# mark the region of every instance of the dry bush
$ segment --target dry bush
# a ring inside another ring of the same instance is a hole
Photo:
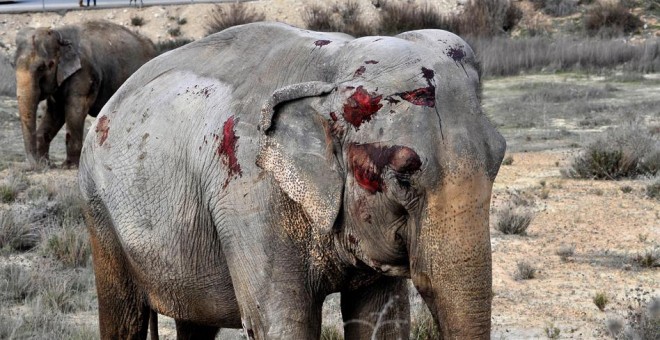
[[[643,122],[636,120],[609,129],[604,132],[584,149],[581,154],[574,158],[569,168],[562,171],[564,176],[575,178],[598,179],[615,180],[625,178],[633,178],[643,175],[655,175],[660,169],[660,142],[657,137],[650,133]]]
[[[382,35],[394,35],[407,31],[423,29],[444,29],[459,34],[459,27],[460,16],[452,17],[444,16],[439,13],[432,7],[428,5],[422,6],[412,3],[393,2],[389,1],[381,3],[380,22],[378,29],[378,33]]]
[[[174,39],[170,40],[160,41],[155,44],[157,53],[160,54],[164,53],[171,50],[178,48],[194,41],[192,39],[184,38],[180,38],[178,39]]]
[[[559,248],[556,252],[557,255],[565,262],[569,260],[574,254],[575,250],[575,246],[573,245],[563,245],[559,247]]]
[[[130,22],[132,26],[134,26],[139,27],[144,25],[145,23],[144,19],[142,17],[138,16],[133,16],[129,19],[131,20]]]
[[[643,268],[649,268],[660,267],[660,248],[656,248],[651,249],[647,249],[644,253],[639,253],[632,257],[632,262],[635,264]]]
[[[14,201],[17,197],[19,193],[25,190],[29,187],[29,181],[25,174],[18,170],[13,168],[10,169],[8,174],[0,183],[0,203],[9,203]]]
[[[585,29],[591,35],[598,35],[607,37],[620,36],[620,35],[632,33],[639,29],[643,24],[639,17],[631,13],[629,9],[619,1],[600,1],[589,7],[584,16],[583,20]]]
[[[328,32],[342,32],[357,37],[372,35],[377,33],[375,28],[370,26],[365,23],[359,3],[354,0],[350,0],[342,3],[338,2],[330,7],[315,5],[306,8],[303,14],[303,18],[307,28],[314,30]]]
[[[516,270],[514,274],[514,279],[519,281],[522,280],[527,280],[532,279],[536,277],[536,269],[533,265],[528,262],[524,261],[518,261],[517,264]]]
[[[652,199],[660,200],[660,176],[653,181],[653,182],[646,186],[646,196]]]
[[[466,3],[464,11],[460,14],[461,20],[460,19],[458,34],[467,36],[478,37],[486,37],[498,35],[509,31],[515,27],[522,17],[522,11],[509,0],[471,0]]]
[[[258,13],[249,9],[242,3],[235,3],[230,5],[228,10],[224,10],[223,6],[218,5],[212,10],[209,21],[207,24],[207,35],[219,32],[230,27],[255,22],[264,21],[266,16],[262,13]]]
[[[526,235],[526,232],[534,217],[534,215],[528,208],[523,205],[519,205],[514,203],[511,203],[495,211],[496,220],[495,229],[507,235]]]
[[[541,10],[546,14],[556,17],[561,17],[565,16],[570,15],[577,12],[579,0],[533,0],[531,1],[534,5],[535,9]]]

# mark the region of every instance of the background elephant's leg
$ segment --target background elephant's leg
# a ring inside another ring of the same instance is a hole
[[[64,112],[63,108],[50,100],[49,99],[47,109],[42,118],[36,133],[37,151],[38,160],[44,158],[48,161],[48,156],[50,144],[58,132],[65,123]]]
[[[150,311],[145,295],[140,291],[133,281],[128,265],[122,255],[123,254],[120,244],[112,230],[116,230],[111,223],[105,208],[99,207],[92,207],[85,215],[90,237],[99,309],[99,322],[101,339],[105,340],[116,339],[146,339],[148,332],[148,327]]]
[[[341,292],[341,306],[342,314],[345,324],[344,329],[345,339],[409,339],[410,311],[407,280],[400,278],[384,277],[373,284],[357,290]],[[372,336],[376,331],[376,337]]]
[[[216,336],[219,331],[219,327],[208,326],[202,325],[187,321],[181,320],[175,320],[177,333],[177,340],[203,340],[207,339],[211,340],[215,339]]]
[[[67,133],[66,152],[67,156],[65,162],[63,163],[63,167],[68,168],[78,166],[83,139],[85,119],[90,108],[92,101],[87,97],[81,97],[83,96],[70,99],[65,110],[66,132]]]

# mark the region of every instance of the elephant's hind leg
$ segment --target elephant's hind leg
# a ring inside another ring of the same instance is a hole
[[[179,320],[175,320],[177,333],[177,340],[203,340],[207,339],[211,340],[215,339],[216,336],[219,331],[219,328],[210,326],[201,325],[187,321]]]
[[[135,284],[114,232],[114,228],[102,203],[91,201],[92,208],[86,210],[86,221],[90,237],[99,308],[99,320],[101,339],[146,339],[148,330],[150,311],[145,295]]]

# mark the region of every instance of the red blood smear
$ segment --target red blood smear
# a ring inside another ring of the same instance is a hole
[[[435,88],[433,85],[427,86],[429,87],[415,89],[415,90],[398,93],[396,95],[409,102],[415,105],[433,107],[435,106]]]
[[[377,95],[374,93],[368,93],[361,85],[356,90],[348,99],[343,108],[343,117],[357,129],[366,121],[370,121],[372,116],[382,107],[381,100],[383,95]]]
[[[226,188],[230,180],[236,176],[242,176],[242,171],[236,156],[237,146],[237,142],[239,138],[235,133],[235,120],[233,115],[226,120],[223,126],[223,134],[221,142],[217,150],[218,155],[221,157],[223,165],[227,168],[227,178],[222,188]]]
[[[327,40],[318,40],[314,42],[315,46],[320,47],[327,45],[331,43],[331,41]]]
[[[374,60],[369,60],[365,61],[365,64],[378,64],[378,61]]]
[[[107,138],[108,137],[109,127],[109,120],[107,116],[103,116],[99,118],[99,122],[97,124],[95,131],[97,134],[98,142],[100,146],[102,146]]]
[[[421,161],[418,155],[413,149],[403,146],[383,146],[372,144],[350,144],[348,152],[349,160],[354,177],[358,185],[372,194],[383,191],[384,185],[381,175],[385,166],[389,166],[394,170],[402,174],[409,174],[420,169],[421,165]]]

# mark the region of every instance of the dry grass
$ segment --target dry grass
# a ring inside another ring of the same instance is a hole
[[[530,72],[585,71],[589,72],[608,71],[616,67],[620,67],[626,70],[647,73],[660,71],[660,39],[655,38],[646,40],[643,44],[629,44],[621,40],[610,40],[590,38],[558,38],[538,37],[514,39],[504,37],[482,38],[472,38],[468,37],[468,41],[476,52],[485,76],[499,76],[516,75],[522,72]]]
[[[40,239],[39,231],[32,225],[22,217],[16,215],[11,209],[7,211],[0,211],[0,249],[2,252],[17,251],[26,251],[36,247]]]

